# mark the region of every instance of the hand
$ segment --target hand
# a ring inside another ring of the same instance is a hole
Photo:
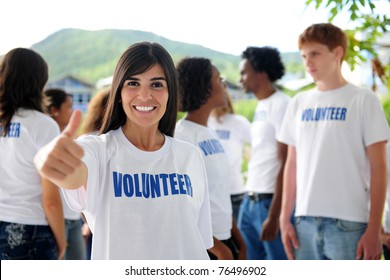
[[[62,244],[57,244],[58,256],[58,260],[62,260],[64,258],[68,244],[66,240],[64,240],[64,241],[60,243]]]
[[[276,239],[279,229],[279,224],[278,219],[270,219],[270,217],[269,217],[263,222],[262,227],[262,229],[260,237],[260,240],[265,241],[271,241]]]
[[[219,260],[233,260],[234,258],[232,253],[230,249],[222,242],[214,237],[213,239],[214,241],[214,246],[207,250],[211,253]]]
[[[64,180],[68,175],[73,174],[76,168],[80,166],[82,162],[81,159],[84,154],[83,150],[74,140],[77,130],[81,123],[82,116],[82,112],[78,110],[73,112],[68,124],[62,133],[38,152],[34,159],[34,163],[41,175],[42,176],[56,183],[59,181]]]
[[[84,223],[82,226],[81,230],[82,232],[82,236],[86,239],[88,239],[91,235],[92,234],[90,229],[87,223]]]
[[[382,251],[382,241],[380,235],[380,233],[376,233],[367,229],[361,238],[358,243],[356,254],[356,259],[371,260],[379,260],[381,259]]]
[[[222,244],[222,246],[219,246],[217,252],[216,250],[215,254],[219,261],[220,260],[233,260],[234,258],[232,253],[230,249],[226,245]]]
[[[288,259],[293,260],[295,259],[293,252],[293,246],[295,250],[299,248],[299,244],[294,227],[289,220],[288,222],[282,223],[281,224],[281,234],[282,240]]]
[[[240,248],[238,253],[237,260],[247,260],[247,253],[246,248]]]

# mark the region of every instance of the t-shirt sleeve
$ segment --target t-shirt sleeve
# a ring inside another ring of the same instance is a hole
[[[198,220],[198,227],[202,237],[202,239],[206,249],[208,249],[214,246],[213,242],[212,225],[211,220],[210,203],[209,194],[208,183],[205,166],[203,158],[200,151],[196,151],[199,153],[199,161],[202,168],[203,180],[205,188],[204,191],[204,195],[202,204],[200,208]]]
[[[284,99],[278,102],[277,105],[273,111],[272,109],[272,119],[270,120],[272,123],[275,129],[275,134],[276,136],[279,132],[281,128],[288,104],[288,101]]]
[[[35,144],[38,151],[41,147],[42,147],[47,144],[60,134],[59,126],[57,124],[54,120],[47,118],[41,118],[36,124],[35,122],[36,128],[31,132],[34,133],[31,138],[36,139]],[[41,129],[43,127],[46,129]]]
[[[362,113],[363,121],[363,140],[366,147],[381,141],[389,141],[390,137],[390,133],[389,126],[386,119],[381,103],[378,97],[373,93],[368,93],[365,97],[362,103],[363,109],[363,115]]]
[[[93,218],[97,208],[100,186],[103,181],[102,176],[104,176],[104,172],[99,169],[101,158],[104,154],[102,150],[103,145],[102,145],[92,139],[96,136],[91,136],[92,138],[88,137],[77,140],[77,143],[81,145],[84,150],[84,156],[81,160],[87,165],[87,184],[86,188],[83,186],[77,189],[71,190],[67,189],[63,189],[63,193],[66,201],[70,208],[75,211],[84,213],[88,221],[88,224],[93,232]]]
[[[243,116],[240,116],[243,118],[240,118],[240,125],[241,135],[240,135],[242,138],[244,143],[250,144],[251,142],[251,124],[248,119]]]
[[[296,103],[294,99],[292,99],[288,104],[280,124],[280,128],[276,130],[276,137],[277,141],[288,145],[295,146],[294,122],[295,119],[294,112],[295,103]]]

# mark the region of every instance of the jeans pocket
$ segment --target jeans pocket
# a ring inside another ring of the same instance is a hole
[[[363,230],[367,227],[367,223],[357,222],[348,221],[339,219],[336,219],[336,224],[339,229],[343,231],[359,231]]]
[[[294,217],[294,223],[295,225],[299,225],[304,218],[301,216],[296,216],[298,217]]]

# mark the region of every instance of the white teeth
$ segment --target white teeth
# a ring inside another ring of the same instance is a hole
[[[150,111],[154,109],[154,107],[150,106],[135,106],[136,110],[145,112]]]

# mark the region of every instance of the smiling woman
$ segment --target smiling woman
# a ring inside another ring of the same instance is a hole
[[[132,130],[128,126],[132,127],[137,126],[143,128],[154,126],[157,128],[159,121],[165,113],[168,100],[168,93],[167,82],[162,67],[158,64],[154,65],[144,73],[130,77],[124,82],[121,93],[121,101],[125,112],[130,121],[126,123],[124,130],[128,131]],[[138,137],[142,134],[129,133],[125,133],[127,138],[132,137]],[[160,136],[160,142],[158,147],[161,147],[164,139]],[[151,147],[143,146],[147,149],[155,149],[155,146]]]
[[[213,246],[211,227],[207,181],[203,159],[199,149],[189,144],[172,138],[176,123],[178,100],[176,71],[171,57],[161,45],[154,43],[142,42],[130,46],[122,55],[115,70],[100,136],[93,135],[85,136],[75,141],[73,139],[80,121],[80,111],[74,114],[63,134],[41,150],[35,159],[35,163],[39,171],[58,185],[64,188],[64,193],[71,208],[84,213],[93,234],[92,249],[92,259],[209,259],[205,250]]]

